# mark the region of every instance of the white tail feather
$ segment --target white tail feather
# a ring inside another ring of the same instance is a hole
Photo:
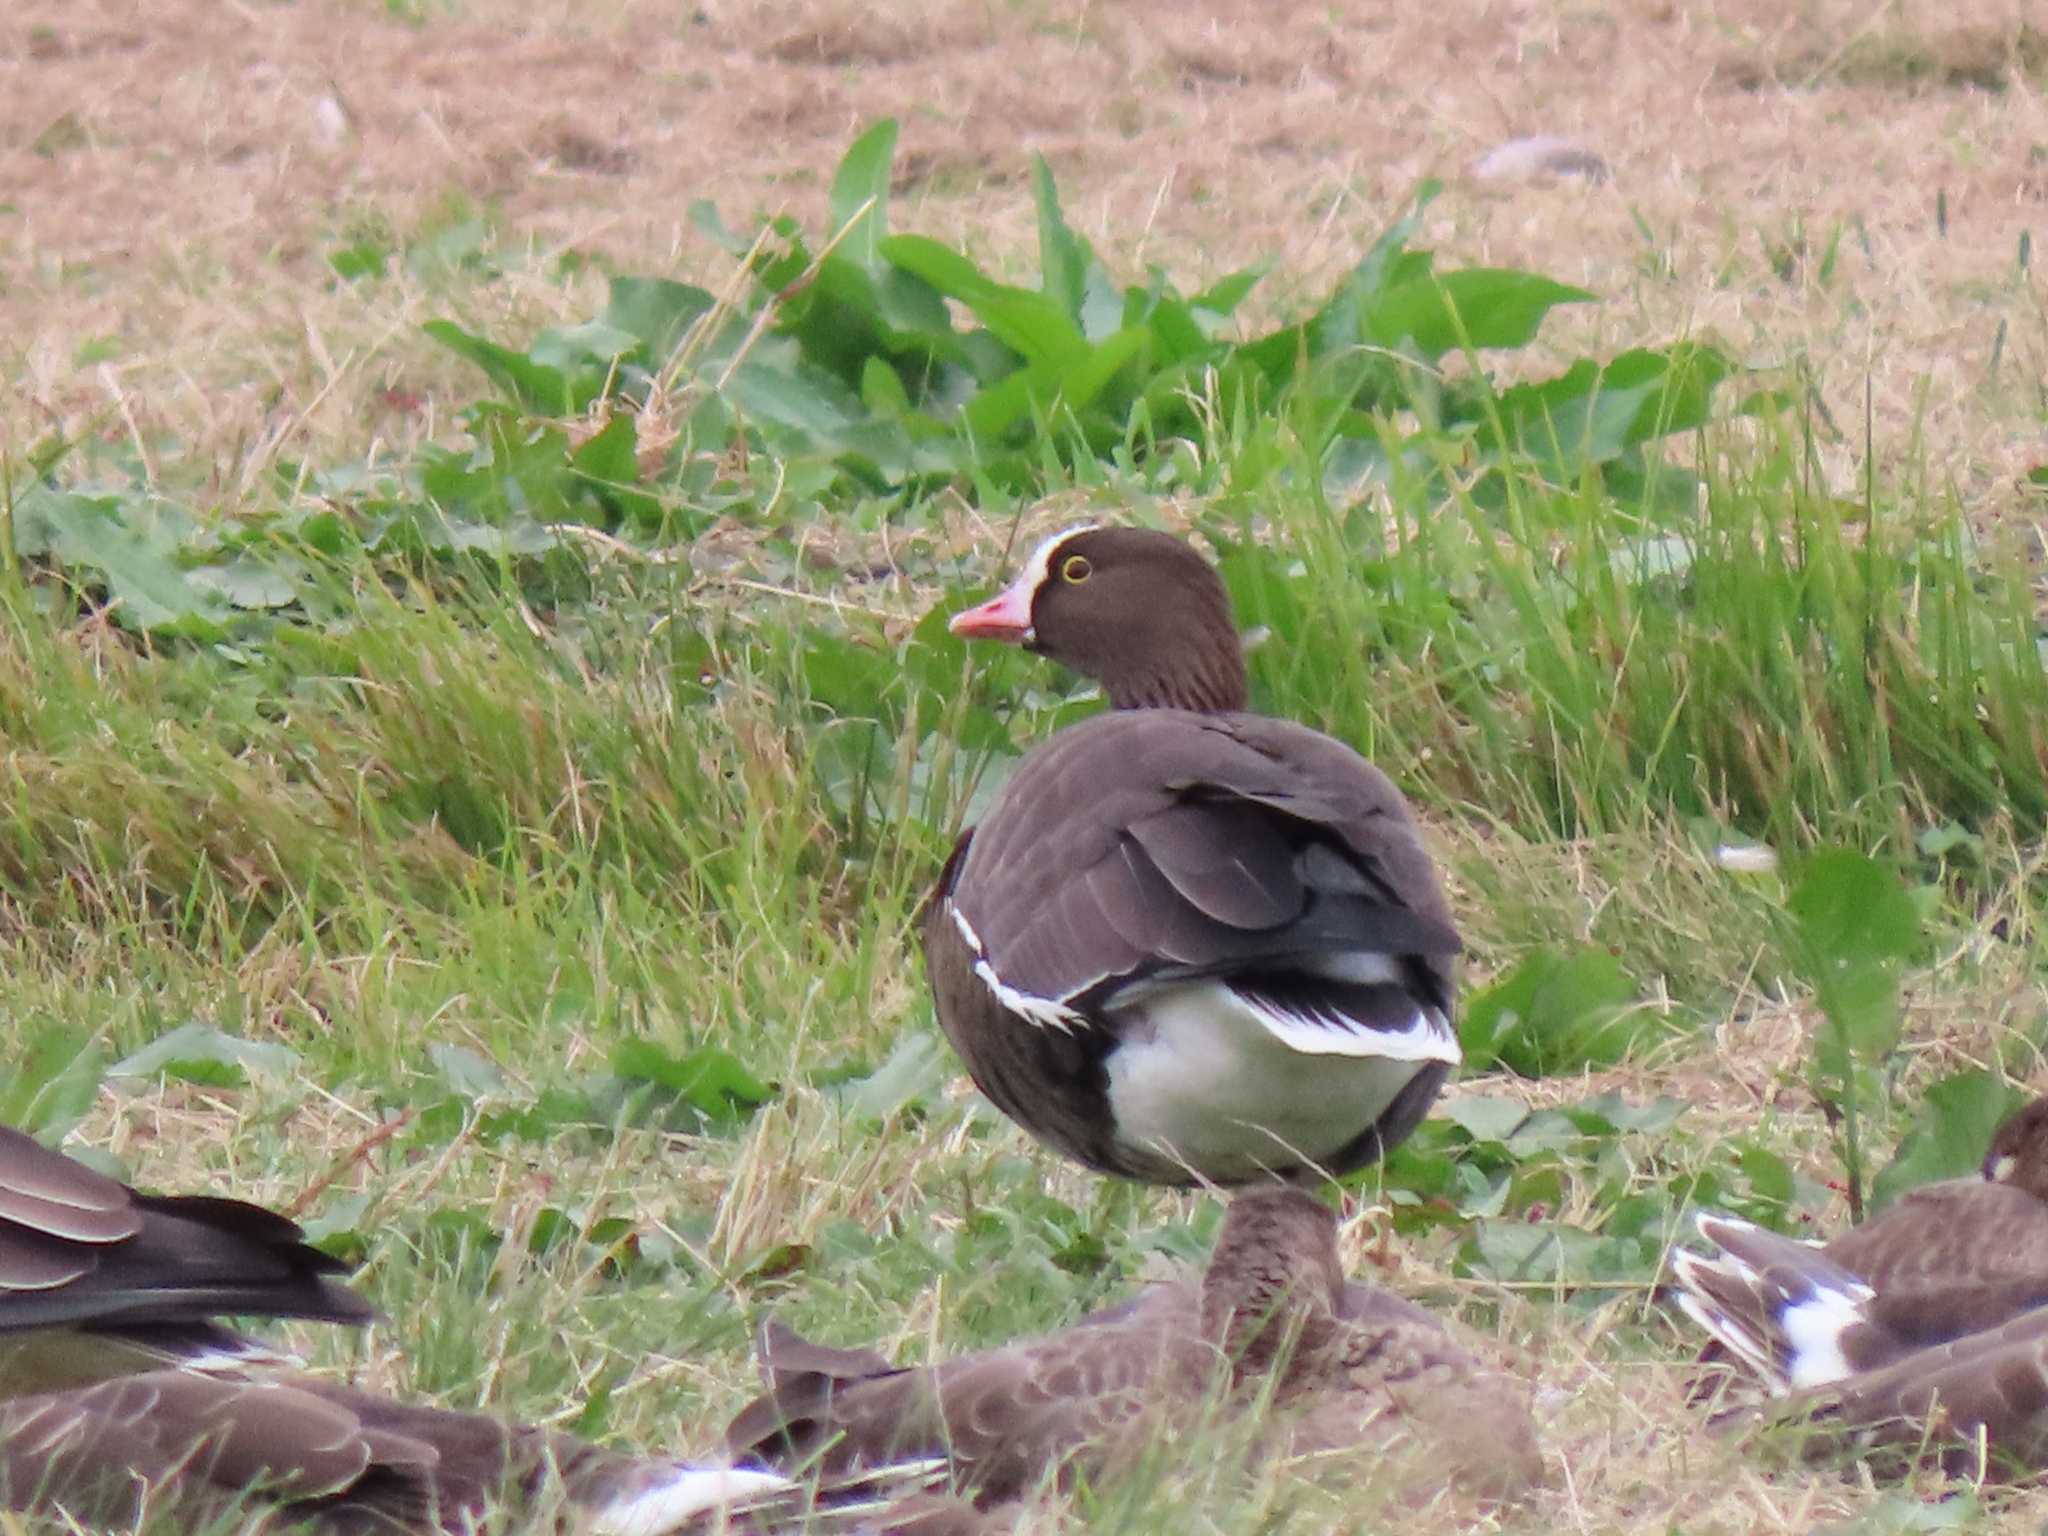
[[[1682,1310],[1754,1371],[1774,1395],[1825,1385],[1854,1373],[1843,1343],[1848,1332],[1865,1323],[1872,1289],[1810,1246],[1732,1218],[1702,1214],[1697,1221],[1702,1236],[1723,1250],[1713,1257],[1680,1250],[1670,1258]]]
[[[790,1479],[775,1473],[741,1468],[695,1467],[678,1463],[670,1476],[612,1502],[594,1515],[589,1528],[599,1536],[664,1536],[715,1510],[738,1511],[766,1497],[788,1494],[799,1486]]]

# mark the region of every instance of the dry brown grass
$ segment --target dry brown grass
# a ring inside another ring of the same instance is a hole
[[[1423,238],[1455,260],[1529,267],[1590,286],[1609,302],[1555,321],[1561,352],[1708,333],[1756,364],[1804,363],[1845,436],[1827,448],[1838,471],[1858,460],[1866,378],[1884,465],[1949,481],[1983,522],[2015,516],[2014,475],[2040,461],[2048,333],[2039,272],[2013,276],[2021,233],[2048,236],[2048,77],[2036,0],[1871,4],[1863,0],[1452,0],[1440,5],[1287,7],[1236,0],[866,5],[479,0],[414,27],[366,0],[220,4],[217,0],[15,0],[0,28],[0,452],[57,430],[182,439],[217,465],[211,482],[230,507],[275,455],[354,456],[433,435],[473,382],[417,332],[420,320],[454,310],[504,334],[588,308],[596,289],[524,275],[471,287],[332,284],[324,256],[353,226],[415,231],[463,203],[492,209],[511,243],[590,254],[608,268],[718,279],[725,262],[684,226],[687,203],[708,196],[734,219],[787,206],[815,225],[830,169],[858,127],[886,113],[903,119],[898,219],[1021,270],[1034,241],[1025,175],[1032,150],[1054,165],[1073,221],[1126,274],[1155,261],[1190,279],[1271,256],[1275,306],[1327,284],[1433,174],[1452,181]],[[165,1188],[222,1182],[276,1204],[330,1171],[389,1210],[424,1207],[452,1179],[515,1231],[551,1177],[655,1224],[678,1200],[725,1204],[705,1261],[723,1272],[840,1220],[886,1224],[917,1200],[931,1131],[909,1125],[847,1147],[836,1110],[801,1092],[765,1111],[730,1159],[690,1162],[645,1141],[597,1162],[547,1168],[458,1142],[446,1161],[412,1166],[348,1156],[370,1125],[363,1108],[315,1091],[284,1111],[182,1090],[105,1107],[90,1131]],[[1673,1368],[1611,1339],[1646,1324],[1641,1296],[1582,1313],[1489,1292],[1498,1344],[1541,1379],[1556,1486],[1500,1524],[1522,1530],[1805,1531],[1870,1503],[1854,1480],[1787,1467],[1699,1429]],[[1611,1084],[1694,1099],[1698,1125],[1735,1131],[1772,1112],[1797,1076],[1811,1019],[1756,987],[1741,987],[1713,1052],[1542,1090],[1567,1099]],[[1981,1061],[2039,1005],[2019,957],[2031,918],[2017,879],[2000,904],[2009,942],[1957,955],[1914,1007],[1912,1032],[1929,1072]],[[1678,951],[1691,941],[1684,868],[1606,869],[1594,851],[1544,859],[1524,893],[1591,938],[1616,905],[1638,916],[1631,941]],[[1614,167],[1608,183],[1478,184],[1464,170],[1493,144],[1534,132],[1572,136]],[[685,1357],[651,1363],[621,1394],[680,1377],[702,1410],[690,1423],[623,1417],[643,1442],[699,1447],[747,1388],[744,1379]],[[1391,1284],[1471,1300],[1442,1244],[1398,1249]],[[261,1112],[288,1124],[291,1160],[223,1168],[219,1149]],[[929,1291],[878,1346],[913,1359],[934,1349],[944,1296]],[[367,1382],[406,1386],[401,1329],[357,1364]],[[355,975],[276,980],[278,994],[369,989],[376,956]],[[596,1351],[566,1283],[555,1298],[569,1349]],[[1045,1162],[1049,1187],[1079,1210],[1094,1198],[1085,1177]],[[1849,228],[1832,283],[1818,261],[1837,225]],[[2006,389],[1983,382],[2001,317]],[[1373,1272],[1364,1222],[1347,1237],[1354,1268]],[[2040,1524],[2048,1503],[2026,1495],[2008,1518]],[[1308,1529],[1345,1523],[1342,1506],[1303,1516]]]
[[[0,31],[0,366],[19,391],[9,442],[106,414],[105,431],[166,430],[214,455],[228,501],[248,464],[312,445],[351,453],[432,430],[460,375],[415,329],[429,313],[460,306],[505,332],[588,305],[591,296],[514,278],[465,295],[332,285],[323,258],[353,224],[416,230],[455,203],[494,209],[511,242],[593,254],[617,269],[716,275],[724,260],[684,229],[686,204],[708,196],[735,217],[785,206],[816,222],[829,169],[859,126],[885,113],[903,119],[900,219],[1018,267],[1031,249],[1027,154],[1048,156],[1076,221],[1126,273],[1151,260],[1193,275],[1274,256],[1276,304],[1329,280],[1432,174],[1457,181],[1477,154],[1519,134],[1567,134],[1613,164],[1610,183],[1466,184],[1435,207],[1425,239],[1458,259],[1527,266],[1590,285],[1610,302],[1558,326],[1561,349],[1711,333],[1757,364],[1804,361],[1842,433],[1837,463],[1859,455],[1864,378],[1873,388],[1884,462],[1925,461],[1989,519],[2009,512],[2011,475],[2038,459],[2038,381],[2048,364],[2039,290],[2014,294],[2016,244],[2048,205],[2048,132],[2039,23],[2024,0],[1952,8],[1855,0],[1454,4],[1400,9],[1137,3],[917,4],[888,11],[848,3],[577,6],[483,0],[415,27],[362,0],[287,5],[24,0]],[[2005,392],[1982,385],[2000,316],[2008,318]],[[1836,228],[1849,229],[1831,285],[1816,270]]]

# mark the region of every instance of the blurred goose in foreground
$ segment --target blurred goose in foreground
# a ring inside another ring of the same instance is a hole
[[[1419,1307],[1341,1279],[1332,1211],[1299,1190],[1266,1185],[1233,1200],[1208,1268],[1198,1280],[1163,1284],[1065,1331],[921,1368],[896,1368],[872,1352],[820,1347],[770,1323],[760,1343],[767,1392],[738,1416],[727,1435],[734,1454],[786,1469],[816,1465],[843,1475],[908,1457],[947,1456],[957,1481],[985,1509],[1019,1498],[1049,1479],[1064,1483],[1113,1473],[1191,1429],[1256,1412],[1258,1446],[1265,1454],[1299,1457],[1329,1453],[1407,1493],[1440,1491],[1447,1483],[1486,1499],[1511,1497],[1541,1479],[1542,1464],[1524,1386],[1480,1363]]]
[[[1858,1331],[1846,1341],[1849,1348],[1877,1352],[1849,1357],[1851,1368],[1867,1368],[1904,1349],[1943,1343],[2000,1325],[2048,1301],[2048,1099],[2037,1099],[2006,1119],[1994,1133],[1978,1175],[1932,1183],[1907,1192],[1883,1212],[1827,1241],[1818,1251],[1868,1290],[1862,1312],[1870,1331]],[[1701,1353],[1704,1364],[1728,1358],[1718,1338]],[[1711,1262],[1690,1256],[1685,1261],[1696,1276],[1715,1273],[1700,1267]]]
[[[614,1536],[644,1536],[718,1524],[758,1530],[805,1515],[810,1491],[776,1473],[622,1455],[552,1431],[396,1402],[289,1372],[249,1373],[282,1358],[214,1321],[219,1314],[303,1318],[362,1325],[373,1310],[336,1278],[347,1266],[307,1244],[293,1222],[259,1207],[223,1198],[145,1196],[11,1130],[0,1127],[0,1510],[64,1516],[89,1528],[109,1528],[174,1509],[179,1529],[237,1508],[279,1525],[342,1532],[467,1532],[498,1511]],[[867,1489],[847,1486],[820,1497],[858,1503]],[[890,1469],[879,1481],[915,1477],[916,1469]]]
[[[473,1414],[409,1405],[301,1376],[239,1379],[190,1370],[160,1369],[79,1389],[11,1398],[0,1404],[0,1509],[68,1516],[92,1529],[126,1525],[173,1509],[181,1522],[202,1523],[232,1510],[258,1515],[262,1526],[336,1532],[465,1533],[505,1516],[518,1528],[570,1529],[633,1536],[719,1527],[750,1530],[802,1520],[806,1492],[794,1480],[756,1470],[690,1464],[612,1452],[568,1435]]]
[[[1351,748],[1304,725],[1247,712],[1248,681],[1227,593],[1215,568],[1186,543],[1158,531],[1087,526],[1047,539],[1001,595],[952,618],[954,634],[1012,642],[1099,681],[1113,709],[1060,732],[1023,759],[978,825],[960,836],[921,920],[927,970],[939,1022],[987,1098],[1038,1138],[1095,1170],[1172,1186],[1342,1174],[1375,1160],[1417,1125],[1461,1054],[1451,1022],[1458,938],[1439,879],[1400,791]]]
[[[222,1198],[146,1196],[35,1142],[19,1131],[0,1126],[0,1398],[91,1383],[162,1365],[224,1366],[276,1358],[261,1345],[218,1324],[220,1315],[302,1318],[361,1326],[373,1318],[370,1306],[336,1279],[349,1266],[307,1245],[295,1224],[260,1207]]]

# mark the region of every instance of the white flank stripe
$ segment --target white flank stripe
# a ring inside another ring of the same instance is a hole
[[[974,967],[974,974],[984,982],[1002,1007],[1041,1028],[1055,1028],[1068,1033],[1084,1020],[1077,1011],[1058,1001],[1024,993],[1003,983],[986,960],[979,960]]]
[[[1004,983],[991,965],[977,933],[957,904],[949,901],[947,909],[955,926],[975,958],[973,972],[988,987],[1000,1006],[1040,1028],[1055,1028],[1068,1033],[1084,1021],[1080,1013],[1062,1002],[1025,993]]]
[[[662,1536],[709,1512],[797,1487],[789,1478],[766,1472],[735,1468],[699,1468],[677,1464],[670,1479],[612,1503],[594,1514],[590,1529],[601,1536]]]
[[[949,900],[947,904],[947,909],[956,929],[977,959],[985,959],[985,950],[977,933],[957,904]]]

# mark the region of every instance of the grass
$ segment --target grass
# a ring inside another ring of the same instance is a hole
[[[418,330],[439,316],[512,348],[602,306],[584,261],[616,247],[621,270],[671,272],[671,247],[643,233],[561,232],[576,204],[450,197],[444,185],[321,204],[331,228],[253,257],[217,228],[140,274],[162,313],[117,325],[94,307],[100,270],[56,274],[11,247],[63,354],[116,359],[115,390],[87,389],[43,352],[7,364],[71,445],[65,488],[160,494],[247,539],[241,554],[301,562],[311,621],[139,639],[41,580],[0,589],[0,969],[16,1062],[36,1047],[120,1060],[192,1024],[169,1073],[89,1074],[77,1144],[108,1153],[152,1188],[219,1188],[302,1211],[324,1241],[362,1260],[388,1324],[363,1340],[287,1330],[319,1364],[380,1388],[582,1428],[625,1444],[702,1452],[751,1389],[747,1337],[768,1307],[835,1343],[867,1344],[915,1361],[1067,1323],[1165,1263],[1200,1257],[1218,1208],[1207,1198],[1112,1187],[1064,1168],[966,1094],[933,1032],[910,923],[951,832],[1017,745],[1039,738],[1078,705],[1069,683],[1019,658],[968,658],[926,619],[1020,541],[1087,508],[1201,529],[1224,554],[1246,617],[1271,631],[1254,660],[1263,707],[1312,721],[1364,746],[1416,795],[1457,895],[1470,997],[1532,961],[1605,956],[1631,1015],[1658,1027],[1618,1060],[1594,1052],[1532,1080],[1492,1073],[1466,1081],[1381,1184],[1368,1180],[1345,1235],[1353,1271],[1458,1317],[1535,1380],[1557,1484],[1528,1509],[1440,1517],[1462,1529],[1872,1530],[2039,1520],[2038,1496],[1968,1493],[1924,1508],[1838,1457],[1813,1466],[1752,1439],[1706,1436],[1681,1400],[1690,1340],[1651,1300],[1658,1253],[1692,1200],[1781,1221],[1842,1220],[1841,1165],[1812,1074],[1820,1011],[1787,940],[1784,909],[1800,855],[1852,844],[1882,854],[1923,925],[1901,967],[1904,1033],[1857,1070],[1865,1155],[1877,1165],[1919,1118],[1930,1086],[1983,1070],[2012,1085],[2040,1081],[2043,797],[2036,562],[2012,444],[2038,441],[2034,361],[2048,353],[2032,277],[2008,232],[1958,218],[1952,246],[1908,244],[1910,179],[1894,162],[1863,237],[1813,238],[1828,255],[1790,263],[1759,231],[1853,231],[1866,134],[1798,218],[1753,199],[1749,182],[1721,173],[1718,208],[1494,203],[1454,187],[1430,206],[1427,240],[1462,264],[1533,265],[1609,295],[1599,310],[1564,312],[1503,378],[1548,376],[1699,325],[1745,359],[1801,358],[1821,391],[1755,417],[1723,417],[1676,454],[1701,487],[1681,511],[1645,514],[1605,470],[1491,482],[1443,456],[1353,506],[1316,493],[1326,422],[1315,414],[1212,415],[1165,460],[1047,454],[1047,493],[1011,528],[1018,502],[994,486],[887,499],[744,465],[744,496],[684,541],[585,539],[548,557],[329,545],[319,516],[428,462],[425,443],[466,456],[459,414],[483,384]],[[1144,255],[1207,279],[1278,250],[1248,330],[1307,311],[1403,200],[1308,230],[1300,184],[1167,200],[1156,232],[1096,148],[1060,169],[1071,222],[1134,273]],[[1097,1493],[1091,1527],[1323,1531],[1418,1517],[1346,1504],[1341,1482],[1173,1456]],[[1030,282],[1028,163],[1013,143],[989,152],[998,173],[935,163],[898,227],[934,230],[1010,281]],[[1134,176],[1191,135],[1148,84],[1089,113],[1128,124]],[[1010,41],[1091,78],[1115,22],[1093,17]],[[1821,71],[1812,111],[1891,84],[1858,49]],[[1245,56],[1294,84],[1287,112],[1317,111],[1289,32]],[[1738,875],[1715,862],[1721,841],[1765,840],[1786,875]],[[750,182],[698,172],[732,214],[773,201],[762,161]],[[862,34],[855,18],[798,17],[761,43]],[[1774,78],[1815,75],[1805,34],[1780,38]],[[723,257],[692,246],[680,276],[739,287]],[[444,46],[457,22],[425,8],[403,50]],[[1958,145],[1957,209],[1994,151]],[[815,153],[795,200],[807,223],[828,183]],[[1903,122],[1945,76],[1901,74]],[[335,282],[321,263],[337,251],[388,274]],[[107,135],[48,147],[94,173]],[[1943,56],[1933,41],[1887,32],[1884,57]],[[1841,380],[1874,379],[1868,439]],[[639,229],[684,198],[621,199]],[[1597,1002],[1565,995],[1544,1006],[1577,1029]],[[1203,125],[1236,122],[1207,95],[1180,106]],[[884,57],[842,66],[894,90]],[[13,486],[36,442],[6,439]]]

